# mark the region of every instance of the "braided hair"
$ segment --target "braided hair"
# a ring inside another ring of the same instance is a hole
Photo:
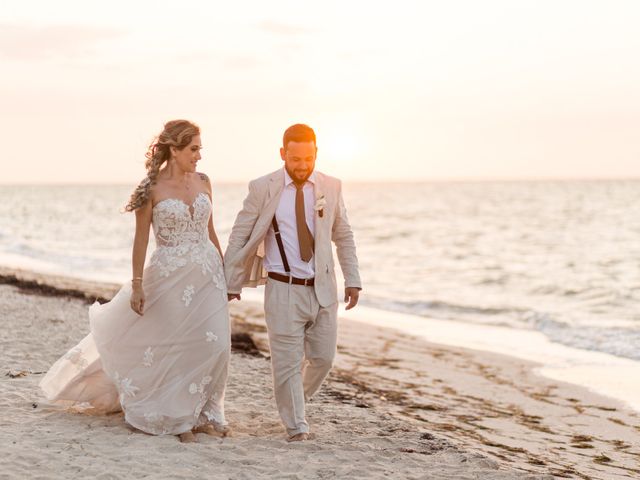
[[[125,207],[125,212],[132,212],[144,205],[148,199],[151,186],[155,184],[160,170],[163,164],[171,158],[171,152],[170,147],[175,147],[179,150],[181,150],[190,144],[194,136],[199,135],[200,131],[199,127],[195,124],[186,120],[172,120],[165,124],[163,130],[154,140],[150,145],[145,155],[146,159],[145,166],[147,173],[146,177],[141,181],[131,195],[129,201]]]

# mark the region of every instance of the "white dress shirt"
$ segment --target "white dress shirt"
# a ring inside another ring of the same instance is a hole
[[[313,278],[315,274],[314,261],[314,256],[306,263],[301,258],[297,230],[295,208],[296,187],[288,172],[284,168],[284,179],[285,185],[276,212],[276,218],[283,243],[286,256],[291,270],[290,274],[294,277],[304,279]],[[283,263],[272,226],[268,230],[265,240],[265,253],[264,266],[267,271],[286,275]],[[315,238],[315,212],[314,208],[315,198],[315,172],[313,172],[303,186],[306,223],[311,233]]]

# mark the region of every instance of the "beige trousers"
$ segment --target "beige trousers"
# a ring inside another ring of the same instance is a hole
[[[284,283],[268,278],[265,289],[265,314],[269,338],[275,397],[277,408],[289,436],[310,431],[305,418],[305,402],[318,390],[331,368],[335,356],[337,337],[337,302],[329,307],[321,307],[318,302],[313,287]]]

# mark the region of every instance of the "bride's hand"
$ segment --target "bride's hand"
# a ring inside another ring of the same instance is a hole
[[[134,286],[132,292],[130,300],[130,305],[133,311],[142,316],[144,312],[145,296],[142,286]]]

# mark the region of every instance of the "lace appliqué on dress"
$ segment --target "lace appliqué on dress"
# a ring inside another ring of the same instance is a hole
[[[199,399],[194,411],[194,419],[196,424],[199,424],[198,419],[203,408],[211,396],[213,399],[214,393],[213,396],[207,394],[205,391],[205,387],[210,384],[212,380],[213,380],[211,376],[204,376],[201,381],[199,386],[194,383],[190,384],[189,390],[191,394],[199,393],[200,395]]]
[[[222,431],[227,424],[224,417],[224,413],[220,409],[219,402],[215,399],[219,396],[214,392],[211,397],[209,404],[206,410],[203,409],[202,413],[206,418],[209,424],[212,424],[217,431]]]
[[[188,307],[192,300],[192,297],[195,292],[195,287],[192,285],[187,285],[183,293],[182,299],[183,303],[184,301],[185,307]]]
[[[143,366],[147,367],[151,367],[153,363],[153,355],[154,355],[151,347],[148,347],[145,351],[143,355],[143,363],[142,361]]]
[[[211,331],[207,331],[206,334],[206,341],[209,342],[213,342],[218,340],[218,336],[216,335]]]
[[[124,403],[125,396],[134,397],[139,390],[139,388],[132,384],[132,379],[128,378],[121,378],[118,372],[115,372],[114,381],[118,390],[120,393],[119,397],[121,404]]]
[[[226,293],[226,282],[222,267],[221,265],[220,267],[213,275],[213,282],[216,287],[221,290],[222,290],[225,295]]]
[[[206,422],[203,422],[201,417],[199,420],[199,424],[207,423],[213,425],[216,430],[222,431],[227,424],[225,420],[222,404],[223,401],[221,397],[214,391],[207,402],[203,405],[202,414],[206,419]]]
[[[204,391],[204,387],[210,383],[212,379],[212,377],[210,376],[206,376],[201,379],[199,386],[195,383],[191,383],[189,387],[189,392],[192,394],[201,393],[201,395]]]
[[[89,362],[84,358],[82,350],[78,347],[75,347],[67,352],[64,357],[66,359],[71,363],[75,365],[79,369],[83,369],[87,367]]]

